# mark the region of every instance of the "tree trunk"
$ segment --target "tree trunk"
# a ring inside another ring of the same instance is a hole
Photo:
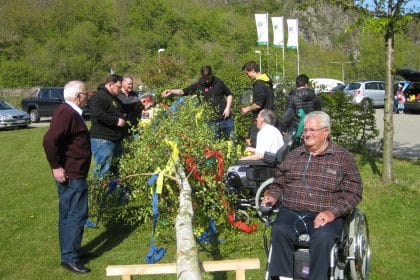
[[[384,121],[383,144],[383,168],[382,179],[385,185],[391,184],[394,180],[393,175],[393,136],[394,132],[393,121],[393,104],[394,100],[393,89],[394,77],[393,73],[394,57],[394,29],[392,19],[388,24],[385,37],[386,53],[386,90],[384,108]],[[389,16],[392,16],[391,3],[388,7],[388,12]]]
[[[181,186],[179,200],[180,201],[179,212],[176,219],[177,256],[177,280],[202,280],[198,259],[197,246],[194,235],[192,225],[193,212],[191,196],[191,187],[186,177],[183,169],[179,166],[177,166],[177,178],[179,181]]]

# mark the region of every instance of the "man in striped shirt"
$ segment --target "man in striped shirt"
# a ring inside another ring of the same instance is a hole
[[[352,155],[345,149],[331,142],[330,137],[330,118],[326,113],[319,111],[314,111],[305,116],[303,134],[304,144],[288,154],[283,163],[277,167],[273,183],[267,191],[262,203],[264,205],[273,205],[277,203],[282,206],[272,227],[272,256],[269,269],[272,279],[293,279],[293,251],[299,235],[305,233],[310,235],[310,258],[309,279],[327,279],[329,266],[329,253],[336,240],[340,238],[345,218],[362,199],[362,189],[361,178]]]

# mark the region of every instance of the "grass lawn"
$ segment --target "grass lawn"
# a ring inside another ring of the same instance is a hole
[[[42,137],[48,128],[38,128],[9,131],[0,131],[0,180],[2,184],[0,191],[0,260],[0,279],[119,279],[105,276],[106,265],[145,263],[144,258],[149,248],[151,232],[151,224],[135,226],[127,226],[115,224],[98,228],[86,228],[83,243],[85,248],[94,254],[87,264],[93,271],[87,275],[73,275],[59,266],[57,227],[57,193],[50,171],[42,149]],[[366,159],[359,157],[358,164],[364,181],[364,199],[360,207],[366,213],[369,224],[372,258],[370,279],[420,279],[420,214],[420,163],[395,160],[394,165],[396,183],[386,188],[382,185],[378,173],[381,169],[380,160],[372,158]],[[247,279],[264,279],[265,264],[266,260],[262,243],[263,227],[261,224],[258,232],[253,234],[237,232],[229,236],[220,236],[224,240],[222,253],[200,250],[200,258],[204,260],[213,259],[253,258],[258,257],[261,262],[261,270],[247,272]],[[175,236],[173,229],[165,228],[161,223],[160,230],[167,238],[165,243],[156,246],[168,248],[162,262],[175,262]],[[233,273],[205,274],[205,279],[234,279]],[[169,276],[156,276],[134,277],[134,279],[174,279],[175,275]]]

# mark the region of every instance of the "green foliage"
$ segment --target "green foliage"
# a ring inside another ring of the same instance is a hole
[[[360,105],[351,103],[350,100],[352,98],[342,92],[337,92],[333,94],[321,94],[320,96],[322,100],[322,109],[329,114],[332,122],[331,129],[331,135],[334,142],[344,146],[349,149],[357,151],[361,151],[367,142],[376,138],[378,132],[375,121],[374,110],[371,104],[364,104]]]
[[[159,201],[160,220],[173,227],[179,205],[178,200],[180,184],[175,178],[175,171],[173,154],[174,149],[169,142],[174,143],[179,154],[178,163],[187,173],[192,172],[189,176],[189,182],[193,188],[192,197],[194,212],[194,228],[202,229],[206,227],[210,218],[214,219],[218,227],[223,228],[227,220],[227,207],[222,201],[228,201],[230,197],[225,193],[223,180],[226,168],[237,159],[236,148],[231,141],[215,141],[213,130],[209,127],[208,122],[214,116],[211,109],[205,105],[199,105],[196,97],[191,97],[180,103],[176,102],[167,108],[162,107],[157,108],[155,116],[150,123],[143,123],[133,130],[140,136],[125,143],[127,152],[119,162],[120,180],[120,188],[128,189],[129,203],[121,203],[119,191],[107,198],[106,208],[102,214],[104,218],[119,218],[131,224],[148,221],[152,218],[151,207],[151,195],[153,190],[157,185],[150,187],[147,183],[151,176],[161,171],[166,170]],[[101,198],[107,190],[107,179],[104,184],[94,183],[91,192],[92,201],[91,206],[91,214],[98,216],[101,202]],[[223,158],[206,155],[206,151],[218,151],[222,154]],[[191,170],[193,162],[196,166],[198,172]],[[219,160],[223,160],[223,166],[218,166]],[[217,177],[219,170],[222,175]]]
[[[256,30],[253,14],[257,12],[267,12],[271,15],[283,15],[296,14],[296,1],[211,1],[163,0],[153,1],[131,0],[120,1],[108,0],[59,0],[55,1],[33,0],[3,0],[0,12],[0,87],[60,86],[70,79],[79,79],[96,86],[88,89],[93,91],[111,69],[121,74],[129,74],[137,77],[153,88],[175,83],[193,78],[202,64],[211,64],[216,70],[236,72],[236,77],[241,76],[240,68],[246,60],[257,59],[255,52]],[[337,26],[327,39],[325,29],[331,21],[330,14],[315,14],[316,21],[309,20],[309,15],[307,21],[300,19],[300,28],[306,32],[300,39],[300,66],[302,71],[312,77],[341,78],[339,67],[332,67],[330,61],[351,61],[353,65],[347,65],[346,72],[348,79],[384,79],[383,42],[379,33],[373,33],[366,40],[358,35],[359,29],[354,29],[352,33],[344,33],[345,26]],[[415,35],[401,37],[403,44],[396,44],[396,54],[400,54],[400,58],[396,63],[397,68],[408,67],[416,68],[419,64],[418,47],[415,43]],[[286,80],[293,80],[297,74],[296,53],[286,49],[285,70]],[[274,67],[276,50],[270,46],[268,56],[263,49],[263,71],[272,74],[279,71]],[[397,34],[403,34],[409,17],[404,17],[396,23]],[[354,12],[347,1],[323,1],[346,6],[346,13]],[[165,48],[158,65],[157,52],[158,48]],[[409,34],[416,34],[416,25],[411,19],[412,30]],[[318,42],[320,37],[329,42]],[[365,13],[360,15],[369,18]],[[389,25],[389,21],[381,20]]]

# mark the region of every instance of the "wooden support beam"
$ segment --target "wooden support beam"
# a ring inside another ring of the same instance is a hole
[[[146,275],[169,274],[176,274],[176,263],[165,263],[163,264],[149,264],[127,265],[113,265],[107,266],[106,271],[106,276],[121,276],[122,280],[130,280],[132,275]],[[236,271],[236,280],[245,280],[245,271],[252,269],[260,269],[260,263],[259,259],[239,259],[237,260],[230,260],[208,261],[200,262],[200,266],[201,270],[205,272],[228,271]]]

